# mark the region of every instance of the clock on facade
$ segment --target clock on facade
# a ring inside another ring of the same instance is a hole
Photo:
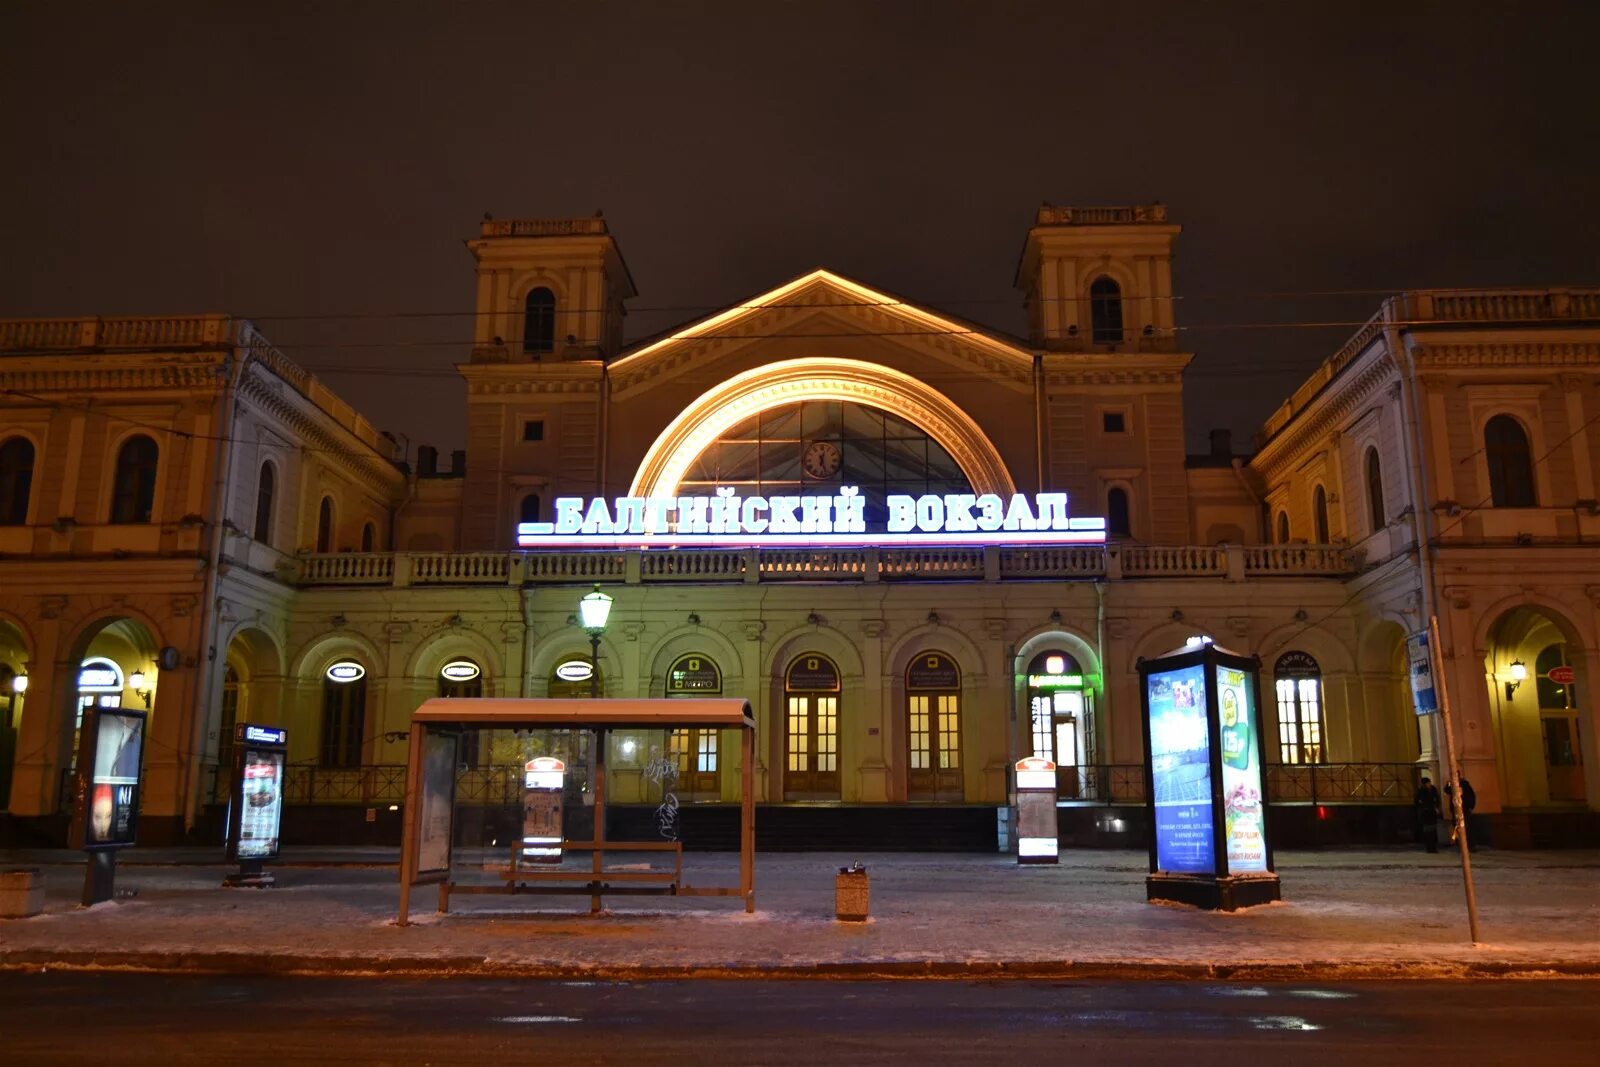
[[[841,464],[841,454],[837,445],[826,441],[816,441],[807,446],[802,455],[802,466],[806,474],[818,479],[831,477],[839,471]]]

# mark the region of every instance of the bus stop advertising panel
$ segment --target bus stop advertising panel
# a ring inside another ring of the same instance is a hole
[[[286,729],[256,724],[241,724],[236,727],[233,802],[230,814],[228,859],[240,863],[258,865],[279,856],[286,755]]]
[[[1259,659],[1233,654],[1202,640],[1152,661],[1140,660],[1146,749],[1147,801],[1152,829],[1147,899],[1174,901],[1227,910],[1280,898],[1277,876],[1272,872],[1263,771],[1264,743],[1261,733],[1258,695]]]

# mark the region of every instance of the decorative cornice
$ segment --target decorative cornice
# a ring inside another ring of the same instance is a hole
[[[347,468],[353,471],[374,490],[382,494],[391,493],[403,476],[392,465],[358,441],[354,445],[347,443],[331,432],[310,414],[288,400],[281,386],[251,365],[240,384],[240,394],[295,431],[304,441],[332,458],[344,460]]]
[[[1321,407],[1309,416],[1302,415],[1298,425],[1291,430],[1286,426],[1283,432],[1252,459],[1250,465],[1269,480],[1280,471],[1292,465],[1305,450],[1314,447],[1390,378],[1395,369],[1387,357],[1374,360],[1338,391],[1325,399]]]
[[[1600,372],[1600,339],[1590,342],[1428,343],[1415,346],[1413,350],[1418,365],[1436,369],[1450,369],[1484,367],[1586,367]]]

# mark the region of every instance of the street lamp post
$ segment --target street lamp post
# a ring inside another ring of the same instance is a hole
[[[595,751],[593,793],[594,846],[591,851],[595,893],[591,898],[591,913],[599,912],[601,899],[599,893],[605,835],[605,761],[607,741],[605,728],[597,726],[595,730]],[[598,654],[600,641],[607,623],[612,599],[596,584],[591,592],[581,598],[579,606],[580,623],[591,643],[590,671],[590,699],[599,698]]]

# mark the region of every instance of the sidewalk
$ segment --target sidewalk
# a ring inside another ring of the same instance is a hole
[[[601,917],[587,915],[587,896],[457,896],[447,917],[434,912],[435,893],[425,886],[413,899],[413,926],[394,926],[398,889],[394,849],[287,849],[274,890],[221,889],[224,869],[212,851],[135,849],[120,856],[117,887],[131,897],[80,909],[81,854],[0,852],[0,866],[41,866],[47,880],[47,912],[31,919],[0,920],[0,967],[114,967],[191,971],[511,975],[610,978],[779,976],[790,977],[1223,977],[1258,980],[1561,974],[1600,975],[1600,851],[1474,853],[1484,945],[1469,946],[1461,878],[1455,854],[1367,850],[1280,853],[1284,902],[1233,914],[1151,905],[1144,901],[1145,853],[1129,851],[1070,851],[1059,866],[1021,867],[1003,855],[759,853],[755,913],[747,916],[735,898],[609,897]],[[871,922],[854,925],[833,920],[833,877],[840,865],[862,860],[871,874]],[[688,884],[737,884],[737,855],[692,853],[684,858]],[[458,872],[462,880],[495,880],[478,872]]]

